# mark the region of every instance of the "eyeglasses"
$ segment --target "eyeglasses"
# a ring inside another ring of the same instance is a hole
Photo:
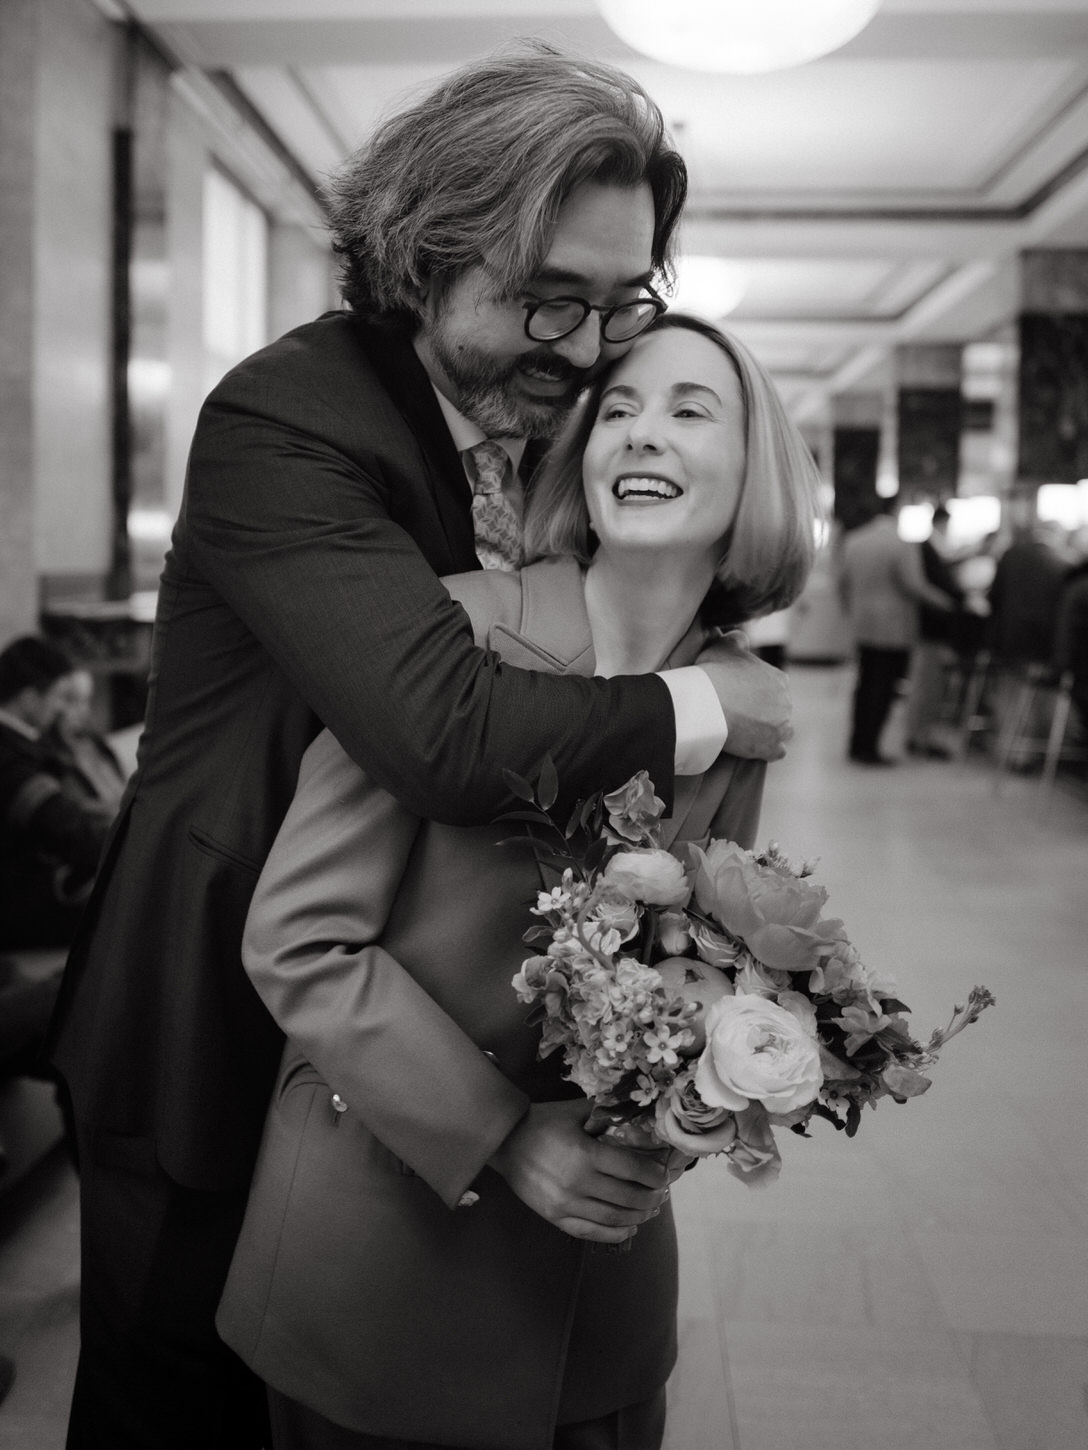
[[[610,307],[600,307],[578,297],[558,297],[524,303],[526,336],[535,341],[555,341],[576,331],[593,311],[601,314],[601,336],[604,341],[614,343],[629,341],[641,334],[667,309],[667,304],[649,287],[650,296]]]

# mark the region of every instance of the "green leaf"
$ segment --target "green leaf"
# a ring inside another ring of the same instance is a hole
[[[537,784],[537,800],[540,806],[544,811],[548,811],[554,804],[557,798],[559,789],[558,776],[554,762],[549,754],[544,756]]]
[[[512,821],[522,821],[553,828],[553,822],[549,816],[538,810],[527,811],[523,810],[516,810],[503,813],[494,818],[495,822]]]
[[[532,787],[528,781],[513,771],[503,767],[503,778],[509,790],[517,797],[531,804],[535,803],[535,797]]]
[[[580,827],[581,823],[581,817],[584,803],[578,800],[573,809],[563,833],[565,839],[569,841],[576,833]]]

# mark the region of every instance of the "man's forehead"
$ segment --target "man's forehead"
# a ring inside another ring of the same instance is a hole
[[[547,258],[529,280],[542,285],[573,286],[588,286],[596,280],[596,276],[572,266],[565,266],[552,262]],[[631,276],[615,278],[614,285],[626,288],[646,287],[651,281],[654,274],[652,266],[647,266]]]

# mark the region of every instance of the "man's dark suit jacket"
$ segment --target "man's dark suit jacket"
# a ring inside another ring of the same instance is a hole
[[[278,341],[231,371],[206,402],[196,429],[182,508],[163,575],[153,649],[147,723],[138,762],[72,955],[55,1024],[54,1059],[69,1082],[79,1119],[106,1132],[154,1139],[159,1163],[178,1183],[206,1189],[244,1184],[249,1176],[282,1038],[245,977],[238,952],[255,880],[293,794],[301,754],[324,723],[371,777],[423,817],[457,825],[486,823],[506,804],[502,767],[530,775],[550,751],[568,793],[587,794],[647,768],[664,796],[671,784],[675,729],[668,693],[660,679],[560,679],[512,668],[475,646],[467,618],[436,578],[475,567],[469,489],[431,387],[405,334],[332,313]]]

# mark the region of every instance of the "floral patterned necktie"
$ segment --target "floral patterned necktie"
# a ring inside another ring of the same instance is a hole
[[[503,484],[512,470],[511,458],[501,444],[490,439],[465,450],[471,461],[471,471],[475,480],[472,507],[476,554],[484,569],[516,570],[522,563],[521,524],[517,512],[503,491]]]

